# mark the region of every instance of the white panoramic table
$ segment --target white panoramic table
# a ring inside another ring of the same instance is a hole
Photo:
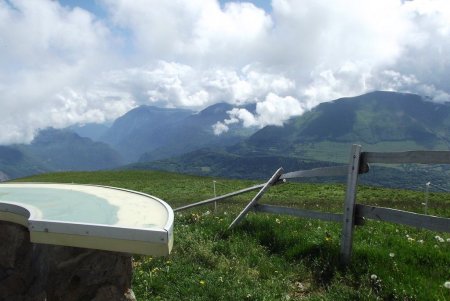
[[[173,243],[173,226],[174,216],[171,207],[163,201],[157,198],[146,194],[128,190],[104,186],[69,184],[27,183],[1,183],[0,188],[0,221],[12,222],[29,228],[31,242],[120,252],[158,256],[164,256],[170,253]]]

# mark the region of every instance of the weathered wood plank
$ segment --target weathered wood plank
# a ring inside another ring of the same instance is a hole
[[[427,215],[420,214],[389,208],[377,207],[358,204],[356,206],[356,216],[361,217],[388,222],[389,222],[423,228],[435,231],[450,232],[450,218],[446,218]]]
[[[311,177],[338,176],[342,176],[346,175],[348,170],[348,165],[343,165],[345,166],[339,166],[327,167],[317,168],[309,170],[303,170],[291,172],[284,174],[279,178],[281,179],[290,179],[294,178]]]
[[[325,212],[322,212],[286,207],[269,205],[257,204],[253,208],[254,211],[261,212],[276,214],[296,216],[297,217],[316,219],[327,221],[337,222],[341,223],[343,218],[342,214],[338,214]]]
[[[266,184],[260,184],[254,186],[237,191],[226,194],[209,199],[202,201],[179,207],[173,210],[175,212],[184,210],[198,206],[204,205],[210,203],[223,200],[227,198],[245,193],[256,190],[261,189]]]
[[[349,162],[347,182],[346,193],[343,216],[343,226],[341,240],[341,245],[340,256],[341,264],[345,266],[349,264],[351,257],[353,236],[353,232],[355,221],[355,209],[356,195],[358,175],[360,169],[360,165],[361,145],[353,145],[351,151]]]
[[[407,151],[403,152],[363,152],[361,155],[363,163],[381,163],[400,164],[404,163],[433,164],[450,164],[450,151]]]
[[[283,168],[279,168],[272,176],[269,180],[257,194],[247,205],[244,209],[235,219],[230,225],[228,229],[232,228],[240,222],[250,210],[258,201],[268,189],[278,181],[283,172]]]

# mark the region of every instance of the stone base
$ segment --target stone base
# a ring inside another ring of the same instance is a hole
[[[131,257],[124,254],[104,251],[30,243],[29,231],[24,227],[13,223],[0,221],[0,301],[44,301],[63,300],[67,301],[78,300],[119,300],[128,301],[135,300],[131,287],[132,270]]]

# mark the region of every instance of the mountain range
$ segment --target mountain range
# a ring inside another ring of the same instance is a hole
[[[343,98],[321,104],[300,116],[289,119],[283,126],[267,126],[263,128],[245,128],[238,124],[231,125],[228,132],[218,136],[213,133],[213,125],[230,117],[227,112],[233,108],[231,104],[219,103],[198,112],[182,109],[174,109],[143,106],[133,109],[109,125],[93,124],[74,126],[63,130],[47,129],[40,132],[30,145],[9,145],[0,147],[0,175],[11,178],[34,173],[59,170],[87,170],[116,168],[128,162],[124,168],[157,169],[205,175],[244,178],[264,178],[281,165],[285,170],[304,169],[347,162],[351,144],[357,143],[363,145],[363,150],[378,151],[393,151],[427,149],[434,150],[450,150],[450,105],[435,103],[424,97],[412,94],[377,91],[359,96]],[[384,167],[377,167],[378,173],[385,178],[389,170]],[[427,172],[434,179],[440,172],[428,168]],[[243,108],[254,114],[257,106],[251,105]],[[383,182],[379,179],[368,176],[369,182]],[[409,170],[410,175],[415,173]]]
[[[109,144],[119,151],[127,162],[144,161],[149,161],[177,155],[200,148],[213,146],[218,147],[234,144],[256,131],[255,127],[247,129],[233,125],[228,132],[220,136],[214,135],[213,126],[216,122],[224,120],[228,117],[227,111],[233,108],[230,104],[218,103],[207,108],[197,113],[190,110],[161,108],[149,106],[141,106],[130,111],[116,120],[109,129],[99,140]],[[256,107],[254,105],[245,107],[251,111]]]
[[[240,142],[221,149],[205,149],[162,160],[133,164],[128,167],[132,168],[159,169],[187,173],[227,177],[252,178],[266,178],[281,165],[288,171],[344,163],[348,162],[351,144],[361,144],[364,151],[448,150],[450,149],[450,105],[434,103],[418,95],[403,93],[377,91],[355,97],[343,98],[321,104],[300,116],[292,118],[282,126],[267,126]],[[448,166],[433,166],[421,168],[414,166],[373,166],[372,173],[362,176],[366,183],[390,186],[400,185],[405,188],[411,181],[420,182],[432,180],[437,183],[446,183],[442,176],[448,174]]]
[[[152,160],[165,158],[206,147],[221,147],[235,144],[255,132],[257,128],[245,128],[235,125],[230,126],[230,130],[222,136],[214,135],[213,126],[216,122],[229,118],[227,112],[233,108],[230,104],[220,103],[211,106],[199,112],[182,109],[162,108],[151,106],[141,106],[133,109],[117,119],[111,125],[105,124],[91,124],[75,125],[65,129],[58,130],[52,128],[41,130],[30,144],[9,145],[0,147],[0,171],[3,179],[14,178],[43,172],[73,170],[92,170],[116,168],[126,163],[131,163],[140,160]],[[256,109],[254,105],[243,107],[252,112]],[[11,153],[15,153],[15,160],[9,160]]]
[[[450,104],[442,104],[434,103],[420,96],[412,94],[377,91],[356,97],[342,98],[331,102],[323,103],[301,116],[290,119],[283,127],[269,126],[262,129],[241,143],[228,149],[232,152],[240,154],[260,153],[281,154],[304,158],[337,162],[348,162],[348,151],[351,144],[362,144],[365,150],[374,151],[396,151],[417,149],[442,150],[448,150],[450,146]]]
[[[50,128],[40,131],[39,133],[30,144],[20,144],[4,146],[0,146],[0,171],[4,179],[15,178],[39,173],[50,172],[74,170],[97,170],[113,168],[125,164],[119,153],[108,145],[102,142],[93,141],[89,138],[83,137],[69,130],[58,130]]]

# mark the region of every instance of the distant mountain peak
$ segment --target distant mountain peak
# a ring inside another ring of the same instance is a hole
[[[199,112],[197,113],[200,115],[216,115],[220,114],[222,115],[233,108],[233,107],[231,104],[223,102],[220,102],[207,107]]]

